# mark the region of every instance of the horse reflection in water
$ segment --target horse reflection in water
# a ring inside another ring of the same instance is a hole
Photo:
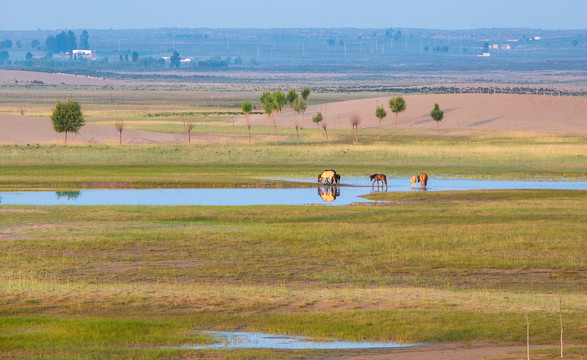
[[[325,187],[323,190],[322,188],[318,188],[318,193],[322,200],[326,202],[331,202],[335,200],[339,195],[340,197],[340,189],[337,187],[332,186],[328,187]]]

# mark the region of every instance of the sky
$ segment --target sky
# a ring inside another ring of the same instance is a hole
[[[34,0],[0,0],[0,30],[113,29],[155,28],[168,27],[191,28],[305,28],[312,27],[393,28],[464,29],[491,28],[583,29],[587,29],[587,0],[296,0],[292,1],[280,0]]]

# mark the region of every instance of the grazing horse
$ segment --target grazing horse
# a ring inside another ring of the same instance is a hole
[[[387,184],[386,175],[382,174],[373,174],[371,175],[370,176],[370,181],[373,181],[372,188],[374,185],[376,181],[378,183],[378,187],[380,182],[384,183],[387,188]]]
[[[427,185],[428,175],[424,173],[422,173],[418,175],[418,182],[421,183],[421,187],[424,187],[424,189]]]
[[[419,182],[418,177],[416,176],[412,176],[410,179],[412,188],[415,188],[417,182]]]
[[[337,199],[335,198],[340,195],[340,190],[336,187],[327,187],[323,190],[320,188],[318,188],[318,193],[321,198],[326,202],[331,202]]]
[[[340,175],[335,172],[337,171],[331,170],[324,170],[318,177],[318,182],[322,182],[322,178],[326,180],[326,184],[338,184],[340,180]]]

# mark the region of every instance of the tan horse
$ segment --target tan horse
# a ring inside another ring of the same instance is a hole
[[[412,188],[415,188],[416,184],[418,181],[418,177],[416,176],[412,176],[410,179]]]
[[[424,189],[427,185],[428,175],[424,173],[422,173],[418,175],[418,182],[421,183],[421,187],[424,187]]]
[[[318,182],[322,182],[323,178],[324,179],[326,180],[326,184],[337,184],[340,180],[340,175],[335,172],[337,171],[331,170],[324,170],[318,177]]]
[[[387,184],[386,175],[382,174],[374,174],[370,175],[370,181],[373,181],[372,188],[376,182],[378,183],[378,187],[380,182],[385,184],[386,188],[387,186]]]

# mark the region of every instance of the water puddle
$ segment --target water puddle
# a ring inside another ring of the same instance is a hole
[[[265,333],[252,332],[206,331],[201,334],[216,338],[218,340],[215,344],[201,345],[185,345],[180,347],[184,349],[234,349],[253,348],[276,349],[302,350],[317,349],[358,349],[381,348],[391,348],[415,346],[408,344],[402,344],[387,342],[371,342],[333,341],[317,341],[301,336],[284,336]]]
[[[0,192],[0,205],[76,205],[80,206],[111,205],[179,206],[184,205],[215,206],[283,205],[328,205],[341,206],[359,203],[367,203],[372,202],[360,196],[380,191],[439,191],[462,190],[511,189],[549,189],[572,190],[587,190],[587,181],[543,181],[477,180],[453,178],[439,179],[430,179],[427,188],[412,188],[408,178],[388,178],[388,187],[372,187],[368,178],[343,178],[340,186],[323,186],[308,188],[253,188],[173,189],[87,189],[76,191],[59,192],[51,191],[30,191]],[[315,184],[316,179],[301,178],[297,179],[279,179]]]

